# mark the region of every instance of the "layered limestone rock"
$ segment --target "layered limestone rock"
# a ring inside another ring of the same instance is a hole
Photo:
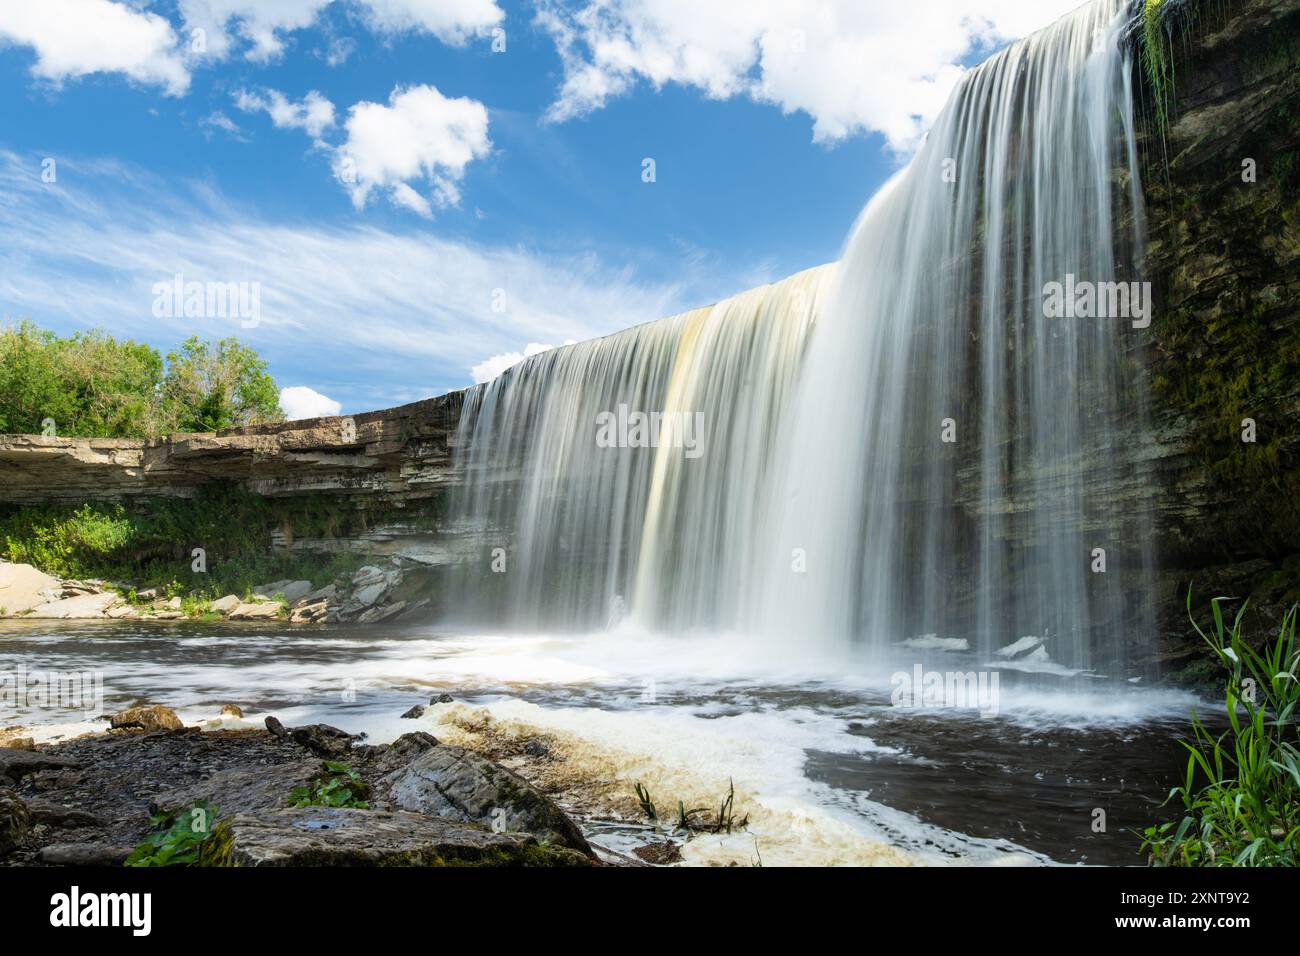
[[[180,434],[161,439],[89,439],[0,434],[0,503],[16,504],[116,500],[156,497],[190,497],[197,487],[214,482],[235,483],[256,494],[272,497],[336,494],[392,507],[435,497],[448,481],[450,458],[463,393],[455,393],[399,407],[355,415],[290,422],[199,434]]]

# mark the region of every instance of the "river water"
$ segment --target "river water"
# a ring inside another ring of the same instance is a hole
[[[646,785],[659,806],[715,807],[734,782],[737,814],[751,817],[746,830],[691,839],[684,850],[687,863],[842,864],[1138,864],[1138,838],[1132,833],[1152,821],[1184,762],[1177,742],[1197,701],[1185,693],[956,653],[930,652],[928,670],[994,672],[1000,678],[994,706],[907,706],[888,667],[858,668],[852,660],[760,659],[741,637],[695,634],[671,640],[621,627],[591,636],[463,634],[416,626],[297,630],[253,625],[58,621],[0,623],[0,673],[95,672],[102,676],[104,712],[139,702],[166,704],[189,723],[212,720],[227,702],[240,705],[250,726],[272,713],[288,725],[321,721],[367,735],[376,744],[417,728],[492,752],[504,742],[545,741],[545,758],[519,768],[557,791],[591,833],[608,844],[626,840],[637,816],[633,785]],[[105,727],[79,710],[37,700],[0,700],[0,726],[31,726],[43,740]],[[413,721],[399,715],[444,693],[454,698]],[[900,650],[897,673],[910,673],[919,653]]]

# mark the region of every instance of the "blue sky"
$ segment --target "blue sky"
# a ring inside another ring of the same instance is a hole
[[[0,310],[64,332],[98,326],[166,349],[190,335],[237,335],[265,355],[293,413],[353,412],[410,401],[470,384],[528,349],[601,334],[701,304],[833,259],[863,204],[914,148],[964,68],[1075,5],[1067,0],[921,0],[909,6],[838,0],[777,0],[708,4],[678,0],[46,0],[0,0]],[[159,313],[160,288],[182,283],[234,283],[257,292],[255,315]],[[643,181],[645,159],[654,161],[654,182]]]

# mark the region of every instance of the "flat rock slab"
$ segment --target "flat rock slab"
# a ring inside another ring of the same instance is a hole
[[[42,604],[34,607],[24,616],[29,618],[58,619],[93,618],[102,617],[107,610],[120,602],[119,595],[107,592],[100,594],[88,594]]]
[[[48,575],[27,564],[0,562],[0,607],[10,616],[22,613],[32,608],[48,603],[46,596],[40,593],[48,589],[57,589],[60,584],[59,580]]]
[[[42,752],[5,748],[0,748],[0,778],[5,778],[17,784],[23,776],[45,770],[77,768],[81,765],[76,760]]]
[[[287,807],[289,794],[295,787],[308,784],[323,773],[322,760],[305,759],[276,765],[222,770],[200,782],[160,793],[153,798],[151,809],[155,811],[172,811],[186,809],[204,800],[211,801],[221,817],[281,809]]]
[[[408,812],[311,807],[239,815],[228,821],[228,863],[238,866],[453,866],[476,865],[560,866],[590,865],[588,858],[574,851],[540,844],[533,838],[520,834],[494,833],[489,829]]]
[[[255,603],[243,603],[231,611],[228,616],[230,620],[260,620],[273,619],[279,616],[281,605],[277,602],[268,601]]]

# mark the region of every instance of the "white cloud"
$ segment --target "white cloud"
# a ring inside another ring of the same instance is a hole
[[[414,180],[424,180],[431,190],[433,203],[442,208],[460,202],[459,183],[469,162],[489,154],[488,113],[482,103],[469,98],[447,98],[431,85],[394,89],[387,105],[363,101],[352,106],[345,124],[347,140],[338,150],[334,163],[334,174],[348,190],[357,209],[363,208],[374,190],[386,191],[393,202],[427,217],[433,213],[430,201],[410,184]]]
[[[325,130],[335,124],[335,109],[333,103],[315,90],[309,91],[301,101],[293,102],[282,93],[273,89],[268,89],[261,93],[239,90],[233,95],[237,109],[247,112],[266,111],[276,127],[302,129],[315,139],[319,139]]]
[[[306,386],[283,387],[280,392],[280,405],[289,421],[336,416],[341,414],[342,404]]]
[[[468,384],[466,371],[488,356],[516,351],[520,344],[586,339],[677,312],[741,287],[742,279],[707,268],[674,270],[670,282],[648,281],[629,265],[611,265],[590,252],[485,245],[444,238],[425,230],[397,232],[366,226],[312,226],[265,220],[203,184],[176,184],[121,163],[61,157],[59,183],[41,183],[39,160],[0,151],[0,312],[66,331],[90,323],[167,348],[193,334],[211,338],[236,335],[260,351],[283,382],[309,382],[350,407],[377,407]],[[236,318],[202,317],[160,321],[152,316],[153,285],[181,273],[186,281],[259,283],[261,323],[245,330]]]
[[[494,0],[363,0],[362,4],[368,12],[371,24],[381,31],[396,32],[411,30],[421,30],[432,34],[445,43],[461,45],[473,36],[481,35],[504,20],[504,13]]]
[[[240,127],[223,112],[215,111],[200,121],[200,125],[203,129],[205,136],[210,139],[213,130],[220,130],[233,139],[240,142],[249,142],[248,138],[244,135]]]
[[[1080,0],[928,0],[922,3],[864,2],[860,0],[749,0],[743,3],[701,3],[697,0],[542,0],[535,22],[553,38],[564,64],[564,81],[548,116],[555,122],[590,113],[644,81],[659,89],[670,82],[695,87],[711,98],[745,97],[812,116],[816,141],[831,142],[862,132],[880,132],[899,153],[914,150],[963,72],[961,61],[972,53],[1031,32],[1079,5]]]
[[[239,38],[247,44],[246,57],[257,62],[273,59],[283,54],[287,34],[311,26],[333,0],[180,0],[179,8],[187,30],[202,29],[206,36],[207,52],[219,58],[229,55]],[[471,37],[484,33],[504,19],[504,14],[494,0],[349,0],[340,6],[358,11],[372,29],[384,33],[419,31],[430,33],[445,43],[461,45]]]
[[[529,343],[522,352],[508,352],[493,356],[471,367],[471,374],[476,384],[489,381],[530,356],[551,350],[554,346],[549,344]],[[572,344],[576,340],[570,339],[563,344]]]
[[[33,48],[37,58],[31,70],[35,76],[55,83],[96,73],[120,73],[137,82],[164,87],[168,94],[179,95],[187,91],[190,76],[179,52],[179,41],[167,19],[111,0],[8,0],[0,5],[0,47],[6,42]]]

